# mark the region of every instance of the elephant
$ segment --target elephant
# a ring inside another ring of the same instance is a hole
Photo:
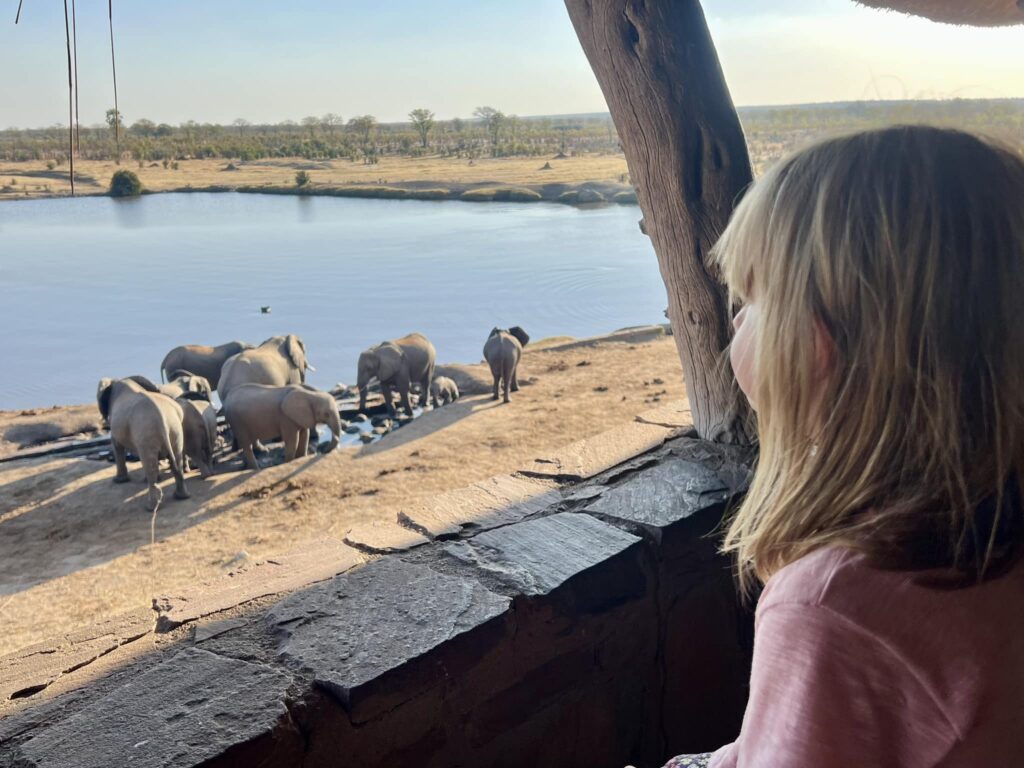
[[[167,353],[161,364],[161,380],[171,381],[173,377],[172,372],[179,370],[184,370],[206,378],[212,389],[217,389],[223,364],[229,358],[243,351],[253,349],[253,345],[239,341],[232,341],[215,347],[199,345],[185,345],[176,347]]]
[[[305,371],[315,371],[314,367],[308,363],[304,344],[298,336],[292,335],[271,337],[252,349],[246,350],[227,359],[223,366],[217,390],[221,403],[225,403],[233,388],[245,384],[260,384],[275,386],[305,383]]]
[[[169,383],[160,385],[159,388],[161,392],[175,399],[183,398],[194,400],[211,401],[213,390],[211,384],[205,377],[183,370],[175,370],[169,377]]]
[[[390,341],[386,341],[372,347],[360,354],[357,369],[357,384],[359,391],[359,411],[365,411],[368,385],[375,376],[380,383],[389,415],[395,417],[395,410],[392,404],[392,390],[397,389],[401,399],[401,403],[407,415],[412,416],[412,407],[410,399],[410,388],[415,382],[421,385],[420,405],[425,407],[430,396],[436,353],[430,341],[420,333],[412,333],[404,337]]]
[[[157,485],[159,478],[159,462],[162,457],[168,459],[175,482],[175,499],[189,498],[183,475],[184,457],[183,411],[180,404],[160,392],[154,384],[141,375],[123,379],[102,378],[97,389],[97,402],[101,415],[109,425],[111,443],[116,464],[115,483],[129,482],[125,453],[130,450],[140,457],[148,486],[148,508],[154,512],[162,501],[163,493]]]
[[[499,396],[499,385],[503,383],[504,403],[510,403],[510,392],[519,391],[517,368],[524,348],[529,342],[529,335],[520,327],[516,326],[506,330],[494,328],[489,335],[483,350],[484,357],[489,365],[493,379],[492,399],[497,400]]]
[[[455,381],[448,377],[444,376],[439,376],[434,379],[431,389],[433,404],[436,408],[440,404],[449,404],[458,399],[460,395],[458,387]]]
[[[182,468],[187,472],[189,459],[199,471],[202,477],[206,478],[213,474],[213,456],[217,441],[217,419],[216,412],[212,404],[205,400],[198,400],[182,396],[175,400],[181,406],[183,413],[184,452],[186,460],[186,466]]]
[[[291,461],[297,456],[306,454],[310,431],[321,423],[327,424],[333,435],[328,451],[334,450],[339,443],[341,432],[340,415],[334,398],[327,393],[305,385],[272,386],[259,384],[244,384],[233,388],[224,402],[224,414],[243,452],[246,468],[260,470],[253,448],[257,440],[269,440],[280,437],[285,444],[285,461]]]

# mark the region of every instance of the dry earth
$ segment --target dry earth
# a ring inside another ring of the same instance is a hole
[[[250,560],[284,552],[300,541],[324,534],[341,538],[357,522],[394,519],[401,509],[424,497],[518,468],[543,453],[631,420],[642,411],[686,396],[673,339],[650,333],[529,349],[521,364],[521,379],[533,380],[507,405],[492,402],[487,395],[467,396],[453,405],[434,410],[370,446],[303,459],[257,472],[238,471],[236,460],[221,466],[217,476],[204,482],[195,473],[188,478],[192,499],[174,502],[168,489],[156,521],[156,543],[150,544],[150,520],[139,465],[129,465],[134,483],[115,486],[111,463],[82,459],[36,459],[0,465],[0,654],[105,616],[147,605],[154,595],[222,574]],[[25,416],[20,412],[0,413],[0,439],[10,444],[12,430],[39,430],[46,419],[73,431],[88,429],[95,419],[95,406],[77,406]],[[484,366],[474,368],[482,379]]]
[[[415,158],[385,156],[375,165],[339,160],[312,161],[299,158],[268,159],[243,163],[235,160],[236,170],[225,170],[230,162],[223,159],[179,160],[177,170],[147,163],[141,168],[134,162],[117,165],[112,161],[76,160],[76,194],[106,194],[113,172],[123,167],[136,173],[147,190],[168,191],[192,187],[197,189],[222,186],[263,185],[294,186],[296,171],[305,169],[313,184],[337,185],[352,184],[379,184],[440,187],[483,184],[514,185],[572,184],[590,181],[620,182],[627,169],[624,155],[595,155],[554,159],[539,157],[484,158],[470,162],[464,159],[435,157]],[[0,200],[62,195],[70,192],[67,165],[48,171],[44,162],[0,162]],[[550,170],[541,170],[549,162]]]

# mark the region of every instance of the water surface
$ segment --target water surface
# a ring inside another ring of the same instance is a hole
[[[154,195],[127,201],[96,197],[0,203],[0,325],[7,336],[0,367],[0,409],[92,402],[98,378],[139,373],[158,379],[160,361],[169,349],[181,343],[215,344],[237,338],[255,343],[275,334],[297,333],[304,339],[315,372],[309,382],[322,387],[354,382],[357,353],[371,344],[418,329],[432,339],[441,362],[478,362],[486,335],[493,326],[521,325],[536,339],[556,335],[589,336],[631,325],[664,322],[665,292],[650,243],[638,230],[639,209],[630,205],[580,209],[555,204],[475,203],[197,193]]]

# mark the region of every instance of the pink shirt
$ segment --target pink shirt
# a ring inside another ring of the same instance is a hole
[[[757,608],[750,696],[739,740],[715,752],[710,768],[999,768],[1024,765],[1024,564],[1020,563],[1005,576],[965,590],[939,590],[921,585],[912,573],[879,571],[868,566],[863,557],[847,550],[832,548],[815,552],[784,568],[768,581]]]

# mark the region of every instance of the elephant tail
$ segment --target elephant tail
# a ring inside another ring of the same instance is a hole
[[[501,373],[502,379],[506,388],[511,386],[512,377],[515,366],[513,355],[509,354],[503,354],[501,361]]]

